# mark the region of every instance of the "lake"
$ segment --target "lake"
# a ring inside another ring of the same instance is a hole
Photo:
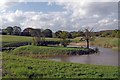
[[[88,64],[103,65],[118,66],[118,51],[114,51],[111,49],[107,48],[97,47],[98,48],[100,52],[96,54],[82,55],[71,56],[63,57],[64,56],[60,57],[57,57],[49,58],[49,60],[57,61],[66,62],[71,62],[75,63]],[[67,46],[70,47],[74,47],[72,46]],[[80,47],[78,46],[73,46],[76,47]]]

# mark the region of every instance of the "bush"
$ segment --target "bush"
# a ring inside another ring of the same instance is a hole
[[[6,43],[1,46],[4,47],[17,47],[21,46],[30,45],[32,43],[30,42],[18,42],[16,43]]]

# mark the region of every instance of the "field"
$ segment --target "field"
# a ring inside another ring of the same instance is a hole
[[[27,42],[32,42],[33,37],[32,39],[32,37],[22,36],[18,36],[4,35],[0,35],[0,40],[1,38],[0,42],[2,42],[2,45],[0,45],[1,46],[8,45],[13,45],[18,43]],[[45,41],[56,41],[60,42],[62,40],[59,38],[45,38]],[[74,39],[70,39],[72,41],[76,41]]]
[[[118,78],[118,67],[110,66],[102,66],[92,65],[82,64],[72,63],[62,62],[58,62],[50,61],[42,59],[38,59],[18,56],[16,55],[10,54],[7,52],[3,52],[3,78]]]
[[[2,37],[2,40],[0,42],[2,42],[2,45],[0,45],[1,47],[4,46],[2,47],[7,46],[11,46],[9,45],[13,46],[11,45],[15,46],[14,45],[26,42],[32,42],[33,37],[32,39],[32,37],[22,36],[18,36],[4,35],[0,35],[0,40]],[[60,41],[60,39],[58,38],[45,38],[46,41]]]
[[[22,36],[18,36],[4,35],[0,35],[0,38],[2,38],[2,42],[5,43],[12,43],[25,42],[32,42],[33,37],[32,39],[32,37]],[[61,39],[56,38],[45,38],[45,40],[50,41],[57,41]]]
[[[2,37],[2,42],[5,43],[11,43],[24,42],[32,42],[32,37],[22,36],[15,36],[11,35],[13,36],[9,35],[0,35],[0,40]],[[62,39],[58,38],[45,38],[46,41],[60,41]],[[73,38],[75,39],[69,39],[73,42],[79,42],[79,38]]]

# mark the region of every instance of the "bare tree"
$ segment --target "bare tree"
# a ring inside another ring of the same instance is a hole
[[[82,30],[81,28],[81,32],[82,32],[86,35],[84,36],[83,36],[86,41],[86,47],[89,48],[90,44],[90,39],[92,38],[93,34],[92,35],[93,29],[93,28],[86,27],[86,28]]]

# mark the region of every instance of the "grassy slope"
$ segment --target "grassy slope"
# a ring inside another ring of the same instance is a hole
[[[66,78],[117,78],[118,72],[118,68],[113,66],[103,66],[91,65],[83,64],[73,63],[61,62],[47,61],[49,60],[38,59],[23,57],[23,56],[21,57],[16,55],[10,54],[4,52],[3,55],[3,78],[32,78],[30,77],[35,78],[33,77],[38,78],[63,78],[61,77]]]
[[[16,36],[6,35],[2,35],[1,39],[2,37],[2,42],[11,42],[9,43],[16,42],[31,42],[32,41],[32,37],[22,36]],[[61,39],[55,38],[46,38],[46,40],[52,41],[56,41]],[[0,34],[0,36],[1,36],[1,35]]]
[[[97,39],[93,42],[92,43],[92,44],[97,45],[104,47],[105,47],[105,44],[109,45],[107,46],[112,48],[114,49],[119,47],[117,46],[120,46],[120,39],[118,38],[114,38],[108,37],[110,38],[104,37],[100,37],[96,38]]]
[[[16,42],[31,42],[32,41],[32,37],[22,36],[15,36],[11,35],[13,36],[9,35],[0,35],[0,40],[2,37],[2,42],[11,42],[9,43]],[[58,38],[45,38],[45,40],[50,41],[58,41],[62,39]],[[79,42],[79,38],[74,38],[76,39],[69,39],[74,42]]]
[[[0,46],[5,45],[14,44],[22,42],[32,42],[32,37],[22,36],[15,36],[7,35],[3,35],[1,36],[0,34],[0,43],[2,41],[2,45],[0,45]],[[55,38],[45,38],[46,41],[59,41],[61,39]],[[2,39],[3,40],[1,40],[1,39]]]

